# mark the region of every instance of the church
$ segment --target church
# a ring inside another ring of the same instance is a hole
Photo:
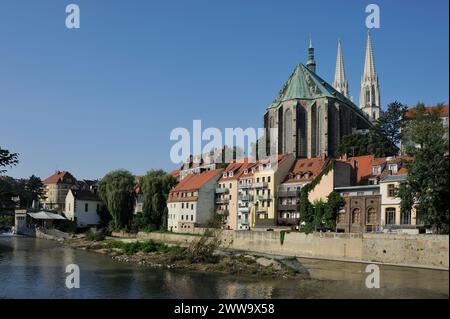
[[[310,158],[322,156],[334,157],[342,137],[360,130],[368,130],[380,114],[380,98],[378,80],[374,62],[370,31],[368,33],[364,71],[361,82],[360,105],[359,107],[350,100],[347,80],[345,74],[341,43],[338,41],[338,47],[335,78],[332,86],[316,74],[316,64],[314,56],[314,49],[310,39],[307,64],[298,64],[271,105],[267,109],[264,116],[264,126],[268,135],[269,129],[276,129],[278,133],[278,154],[293,154],[298,158]]]

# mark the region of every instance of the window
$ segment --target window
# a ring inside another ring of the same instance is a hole
[[[191,210],[195,209],[194,208],[194,204],[191,204]]]
[[[371,207],[368,209],[367,216],[367,223],[370,224],[378,224],[377,221],[377,216],[375,208]]]
[[[388,197],[395,197],[395,185],[393,184],[388,184],[387,190],[388,194]]]
[[[386,223],[387,225],[391,225],[395,224],[395,217],[396,209],[394,208],[386,208]]]
[[[182,210],[184,207],[184,203],[182,203],[181,206]]]
[[[397,165],[397,164],[389,164],[388,169],[389,170],[393,172],[391,173],[395,173],[393,174],[397,173],[398,166]]]
[[[85,210],[84,208],[85,212],[88,212],[89,208],[88,210],[88,203],[85,203]]]
[[[191,215],[191,221],[193,221],[193,217],[195,216]]]
[[[268,183],[272,182],[271,181],[271,177],[269,175],[268,179]]]
[[[184,218],[184,215],[181,215],[181,220],[185,219]]]
[[[355,208],[352,212],[352,224],[359,224],[360,222],[360,212],[361,212],[359,208]]]
[[[400,217],[400,223],[403,225],[410,225],[411,223],[411,212],[409,211],[407,212],[401,212]]]
[[[229,186],[230,190],[232,187],[232,183],[230,183]]]

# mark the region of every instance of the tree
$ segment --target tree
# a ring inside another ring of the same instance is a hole
[[[336,228],[336,223],[337,215],[339,211],[345,204],[345,202],[341,195],[335,191],[332,191],[327,197],[327,201],[325,205],[324,213],[323,217],[324,225],[326,229],[335,230]]]
[[[445,129],[440,117],[440,108],[435,109],[430,112],[427,111],[424,105],[419,103],[412,111],[412,115],[405,126],[403,139],[406,145],[406,154],[414,159],[407,162],[408,174],[406,180],[399,188],[398,195],[402,201],[401,208],[403,212],[409,212],[416,202],[420,214],[420,218],[427,226],[431,227],[438,233],[449,233],[449,172],[448,149],[448,137],[444,137]]]
[[[115,228],[121,228],[128,225],[132,217],[134,204],[134,194],[133,190],[134,186],[134,178],[132,174],[125,170],[116,170],[105,175],[99,183],[98,189],[99,195],[105,204],[109,213],[111,214],[113,226]]]
[[[13,197],[16,196],[17,190],[17,184],[16,180],[11,177],[7,176],[0,176],[0,210],[5,209],[10,209],[14,207],[15,207],[15,202],[13,201]]]
[[[33,203],[33,201],[37,202],[40,199],[45,199],[45,190],[44,185],[39,177],[35,176],[36,175],[31,175],[28,180],[25,181],[24,190],[24,194],[23,194],[26,201],[26,203],[25,207],[30,207]]]
[[[16,153],[11,153],[7,150],[0,147],[0,168],[8,166],[10,167],[14,166],[18,164],[18,154]],[[6,170],[2,170],[0,169],[0,174],[1,174],[7,171]]]
[[[145,224],[148,227],[158,229],[166,227],[167,215],[167,200],[170,190],[177,184],[177,180],[172,175],[168,174],[162,170],[151,170],[139,180],[140,188],[144,198],[142,219],[141,223]]]
[[[368,149],[369,142],[369,138],[368,134],[362,134],[358,133],[356,134],[346,135],[342,137],[342,138],[337,151],[337,156],[342,156],[346,154],[349,156],[359,156],[371,154]]]
[[[369,152],[377,157],[393,156],[397,154],[399,150],[398,146],[401,139],[401,131],[404,112],[408,108],[396,100],[388,105],[387,111],[381,113],[379,119],[375,122],[374,126],[369,129],[369,143],[368,148]]]

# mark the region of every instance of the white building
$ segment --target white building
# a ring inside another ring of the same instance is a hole
[[[218,179],[221,177],[222,169],[203,172],[200,174],[189,174],[176,186],[171,190],[167,201],[168,213],[168,230],[175,232],[193,232],[195,227],[206,224],[213,216],[215,208],[215,192]]]
[[[76,221],[78,228],[83,228],[95,226],[100,223],[100,218],[98,214],[103,205],[103,203],[94,191],[86,190],[70,190],[66,196],[65,205],[66,209],[64,213],[68,220]]]

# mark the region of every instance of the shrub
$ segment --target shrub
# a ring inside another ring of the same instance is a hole
[[[98,230],[90,228],[86,233],[86,239],[92,241],[102,241],[105,239],[105,235],[103,231],[104,230]]]

